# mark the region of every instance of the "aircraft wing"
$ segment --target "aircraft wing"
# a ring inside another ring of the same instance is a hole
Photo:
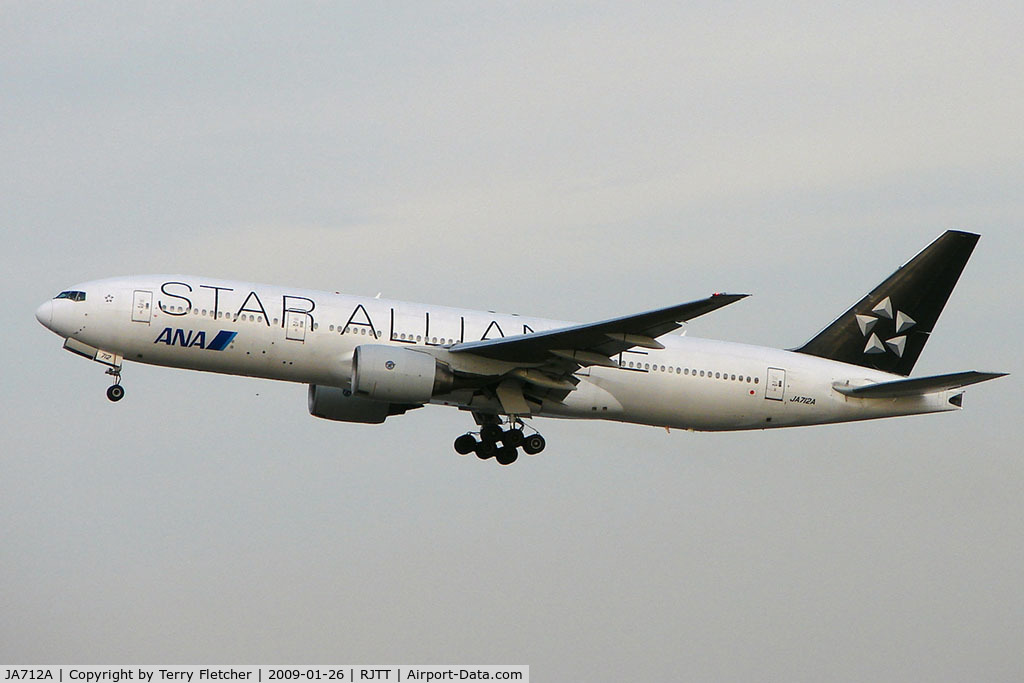
[[[610,357],[633,347],[664,348],[655,338],[679,328],[681,323],[718,309],[749,295],[743,294],[715,294],[705,299],[598,322],[509,337],[457,344],[449,349],[453,353],[471,353],[487,358],[504,361],[528,363],[543,363],[555,357],[575,362],[580,365],[611,365]]]
[[[859,398],[893,398],[933,393],[945,390],[959,388],[1004,376],[1008,373],[1000,373],[968,371],[956,373],[909,379],[905,379],[853,387],[837,383],[833,386],[839,392],[848,396]]]

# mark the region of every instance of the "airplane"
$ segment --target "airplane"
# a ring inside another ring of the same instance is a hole
[[[330,421],[376,424],[429,403],[470,411],[478,428],[454,439],[454,450],[507,465],[516,461],[520,450],[531,456],[545,449],[545,438],[524,421],[536,417],[596,419],[699,431],[747,430],[836,423],[962,409],[964,387],[1000,377],[1007,373],[969,371],[915,378],[909,376],[980,236],[950,229],[798,349],[785,350],[671,334],[685,322],[738,301],[748,295],[719,293],[691,302],[586,324],[250,283],[184,275],[144,275],[89,281],[63,291],[36,310],[38,321],[64,339],[65,349],[105,365],[113,379],[106,396],[115,403],[125,396],[120,376],[124,361],[308,384],[308,413]]]

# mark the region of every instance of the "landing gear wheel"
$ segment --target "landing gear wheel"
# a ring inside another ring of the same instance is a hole
[[[523,451],[528,455],[534,455],[540,453],[545,448],[546,442],[543,436],[539,434],[534,434],[524,438],[522,445]]]
[[[501,439],[503,432],[500,425],[492,423],[481,425],[480,434],[481,440],[495,443]]]
[[[470,434],[463,434],[455,439],[454,444],[455,451],[460,455],[467,455],[475,451],[477,443],[476,439]]]
[[[523,444],[524,436],[522,429],[517,428],[513,428],[504,432],[501,439],[504,445],[510,448],[515,448]]]
[[[495,458],[499,464],[504,465],[502,466],[510,465],[516,461],[518,457],[518,451],[515,447],[502,446],[496,448],[496,453]]]
[[[497,445],[492,441],[483,440],[475,444],[474,450],[478,458],[482,460],[486,460],[495,456],[497,452]]]
[[[124,396],[126,390],[118,384],[109,386],[106,392],[106,396],[110,401],[115,402],[120,401]]]

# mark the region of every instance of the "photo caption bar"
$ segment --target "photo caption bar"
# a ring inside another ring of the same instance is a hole
[[[0,665],[0,683],[19,681],[43,681],[55,683],[165,683],[173,682],[200,683],[231,681],[245,681],[249,683],[306,682],[319,681],[327,683],[335,681],[353,682],[368,681],[429,683],[435,681],[501,681],[530,682],[529,665],[287,665],[234,666],[125,666],[119,665],[91,666],[62,665],[30,666]]]

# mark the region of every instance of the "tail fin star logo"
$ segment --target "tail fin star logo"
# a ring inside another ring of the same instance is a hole
[[[907,338],[904,333],[915,325],[916,321],[904,312],[899,310],[894,311],[891,299],[887,296],[870,310],[872,315],[856,314],[856,320],[861,332],[867,339],[864,350],[864,354],[884,354],[889,350],[902,358]],[[884,341],[878,336],[884,327],[883,336],[889,336]],[[891,328],[892,336],[887,334]]]

